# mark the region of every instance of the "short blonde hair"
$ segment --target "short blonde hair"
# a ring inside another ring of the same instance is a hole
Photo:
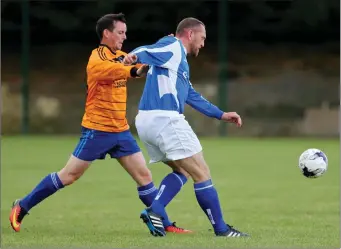
[[[176,35],[181,35],[184,31],[186,29],[191,29],[201,25],[204,26],[205,26],[204,23],[197,19],[192,17],[190,17],[183,19],[178,25],[176,31]]]

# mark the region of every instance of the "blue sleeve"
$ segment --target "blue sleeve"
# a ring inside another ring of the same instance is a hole
[[[195,90],[190,83],[190,87],[186,103],[201,113],[209,117],[215,118],[220,120],[224,112],[204,98],[202,95],[195,91]]]
[[[176,41],[175,38],[171,39],[171,38],[166,37],[161,39],[156,43],[152,45],[148,45],[139,47],[130,52],[137,55],[137,63],[139,63],[157,66],[161,67],[165,67],[165,65],[170,59],[173,55],[172,47],[171,44],[172,44]]]

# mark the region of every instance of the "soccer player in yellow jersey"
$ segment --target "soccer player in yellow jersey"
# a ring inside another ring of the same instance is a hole
[[[132,177],[138,185],[137,189],[140,199],[146,206],[150,206],[158,192],[153,183],[151,173],[147,166],[142,153],[134,138],[130,132],[126,117],[127,88],[126,83],[129,78],[140,77],[144,76],[148,69],[148,65],[135,65],[127,66],[122,63],[125,53],[121,51],[123,43],[126,39],[126,21],[124,15],[120,14],[109,14],[102,17],[97,21],[96,32],[100,39],[100,45],[92,51],[87,66],[87,96],[84,115],[81,123],[82,129],[80,140],[65,166],[60,171],[49,174],[25,197],[14,202],[10,216],[10,223],[15,232],[19,232],[22,220],[29,210],[45,199],[64,187],[70,185],[82,176],[84,172],[88,169],[92,162],[98,159],[104,159],[108,153],[111,158],[115,158]],[[191,231],[177,227],[166,217],[162,222],[167,232],[186,233]]]

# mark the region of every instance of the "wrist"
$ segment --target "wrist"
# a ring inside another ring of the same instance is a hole
[[[138,68],[134,67],[132,67],[130,71],[131,78],[132,77],[139,77],[138,70]]]
[[[217,116],[217,119],[222,120],[223,118],[224,112],[222,111],[221,110]]]

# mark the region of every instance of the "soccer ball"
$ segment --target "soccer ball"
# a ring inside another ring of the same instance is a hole
[[[313,148],[309,149],[308,149],[301,154],[299,158],[299,168],[304,176],[308,178],[316,178],[322,176],[327,170],[328,165],[328,161],[327,157],[324,152],[318,149]]]

